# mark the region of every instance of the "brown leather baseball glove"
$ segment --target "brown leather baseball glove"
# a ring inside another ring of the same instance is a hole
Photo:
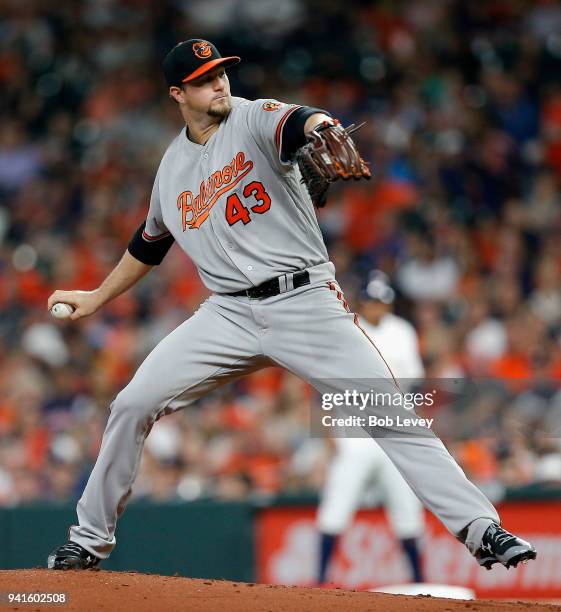
[[[353,125],[343,129],[338,120],[332,122],[324,121],[311,132],[307,134],[308,143],[299,148],[295,157],[302,175],[302,181],[306,186],[313,203],[318,208],[325,206],[327,199],[327,192],[331,183],[340,179],[347,180],[352,179],[357,180],[371,178],[371,173],[367,165],[361,157],[354,142],[350,137],[351,133],[360,128]]]

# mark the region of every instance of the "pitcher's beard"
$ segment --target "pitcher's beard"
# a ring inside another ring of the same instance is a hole
[[[213,117],[222,118],[226,118],[231,110],[231,106],[230,99],[226,98],[213,106],[210,106],[207,112],[209,116]]]

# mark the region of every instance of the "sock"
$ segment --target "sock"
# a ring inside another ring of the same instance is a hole
[[[400,539],[402,547],[408,559],[413,575],[415,583],[422,583],[423,579],[417,538]]]
[[[338,538],[338,534],[330,534],[320,533],[320,557],[319,580],[319,584],[323,584],[325,582],[330,560],[332,556]]]

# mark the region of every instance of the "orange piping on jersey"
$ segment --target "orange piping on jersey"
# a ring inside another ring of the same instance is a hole
[[[283,116],[278,123],[277,128],[275,134],[275,142],[276,148],[280,156],[280,145],[282,130],[284,124],[289,115],[297,109],[302,107],[300,104],[290,108]]]
[[[163,233],[156,236],[152,236],[146,233],[145,229],[142,234],[142,236],[145,240],[150,241],[156,241],[161,239],[171,234],[169,231],[163,232]]]
[[[355,320],[354,318],[355,325],[359,328],[369,341],[376,350],[385,364],[397,388],[401,391],[401,389],[389,365],[378,348],[368,334],[359,323],[359,318],[358,314],[355,314]]]
[[[355,312],[354,317],[354,323],[360,330],[378,353],[380,357],[386,366],[395,384],[399,391],[401,390],[397,381],[389,365],[378,348],[365,330],[361,326],[359,322],[359,316]],[[347,299],[343,296],[342,292],[338,291],[335,286],[331,281],[327,283],[331,290],[335,291],[339,300],[343,302],[343,306],[347,312],[351,313],[349,308]]]

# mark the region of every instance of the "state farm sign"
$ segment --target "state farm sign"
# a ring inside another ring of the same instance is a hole
[[[428,582],[462,586],[473,589],[479,597],[560,598],[561,591],[561,502],[524,503],[505,503],[499,509],[505,527],[533,543],[539,552],[537,560],[507,571],[503,566],[496,566],[490,571],[480,568],[461,543],[452,537],[432,515],[427,515],[427,528],[423,543],[423,550],[431,553],[423,555],[425,575]],[[315,509],[311,507],[284,507],[261,510],[258,514],[256,539],[258,581],[281,584],[310,585],[315,583],[317,566],[318,537],[315,525]],[[341,539],[331,566],[330,581],[344,588],[369,589],[410,581],[409,571],[400,547],[386,521],[382,509],[358,512],[353,523]]]

